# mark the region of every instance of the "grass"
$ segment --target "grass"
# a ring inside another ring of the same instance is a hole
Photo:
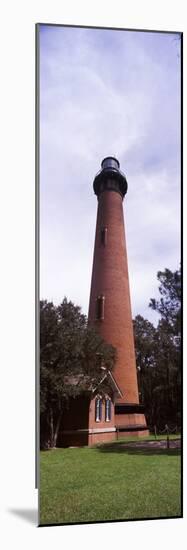
[[[86,447],[78,448],[59,449],[41,452],[40,468],[41,472],[40,487],[40,525],[47,524],[90,522],[113,520],[121,520],[162,517],[181,517],[181,493],[180,489],[181,471],[180,455],[178,449],[147,449],[123,448],[122,439],[112,444],[107,444],[90,448]],[[137,440],[134,436],[133,441]]]

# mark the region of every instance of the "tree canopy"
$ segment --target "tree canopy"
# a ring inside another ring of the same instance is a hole
[[[81,312],[81,308],[65,298],[58,307],[44,299],[40,303],[40,385],[41,445],[55,446],[57,439],[60,425],[63,421],[63,412],[70,398],[78,396],[82,393],[92,395],[94,389],[103,381],[99,387],[100,393],[110,393],[110,386],[108,382],[107,373],[113,370],[116,358],[116,350],[102,339],[98,332],[88,324],[87,317]],[[160,431],[167,425],[180,427],[181,417],[181,269],[173,272],[166,269],[157,273],[160,299],[151,298],[149,306],[160,314],[160,318],[157,327],[139,314],[133,321],[134,329],[137,370],[140,398],[140,402],[144,403],[148,425],[151,429],[155,424]]]
[[[40,302],[40,401],[41,423],[41,440],[43,446],[47,439],[50,446],[55,446],[61,421],[63,422],[63,411],[69,398],[78,396],[82,392],[91,394],[93,390],[101,381],[110,369],[112,372],[116,356],[115,350],[111,345],[107,344],[95,330],[88,325],[86,316],[81,312],[81,308],[64,298],[63,302],[58,306],[44,300]],[[101,393],[109,389],[106,375],[105,381],[100,389]]]
[[[159,313],[160,317],[157,327],[140,316],[136,316],[134,323],[134,327],[137,367],[140,392],[140,400],[144,402],[149,426],[157,425],[158,429],[163,429],[166,424],[180,426],[181,418],[181,270],[173,271],[166,269],[163,272],[159,271],[157,275],[159,286],[160,299],[151,299],[149,304],[151,308]]]

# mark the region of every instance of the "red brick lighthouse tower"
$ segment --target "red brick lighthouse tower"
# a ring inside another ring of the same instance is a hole
[[[119,391],[114,400],[114,422],[116,430],[122,435],[143,435],[148,434],[143,408],[139,401],[132,320],[129,285],[128,269],[123,210],[123,200],[127,190],[127,182],[125,176],[120,170],[120,165],[117,159],[113,157],[106,157],[102,162],[100,171],[94,179],[93,187],[98,200],[98,206],[92,276],[88,321],[95,326],[105,340],[117,349],[117,359],[113,376]]]

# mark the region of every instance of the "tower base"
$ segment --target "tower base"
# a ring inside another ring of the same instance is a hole
[[[95,406],[96,398],[90,399],[83,395],[76,398],[71,398],[68,409],[64,410],[63,423],[59,432],[57,447],[66,447],[91,446],[106,443],[113,442],[123,437],[137,436],[140,437],[150,435],[147,428],[143,405],[118,402],[111,401],[111,418],[108,422],[105,417],[104,401],[102,409],[102,416],[99,422],[95,419]]]
[[[124,403],[120,402],[115,404],[115,421],[117,436],[117,438],[122,437],[127,437],[132,435],[137,436],[149,436],[149,429],[148,431],[144,412],[144,407],[142,404],[132,403]]]

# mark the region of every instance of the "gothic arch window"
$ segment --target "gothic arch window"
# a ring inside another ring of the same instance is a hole
[[[97,396],[95,400],[95,420],[96,422],[100,422],[102,419],[102,398],[99,396]]]
[[[108,422],[111,420],[111,399],[107,397],[105,400],[105,421]]]

